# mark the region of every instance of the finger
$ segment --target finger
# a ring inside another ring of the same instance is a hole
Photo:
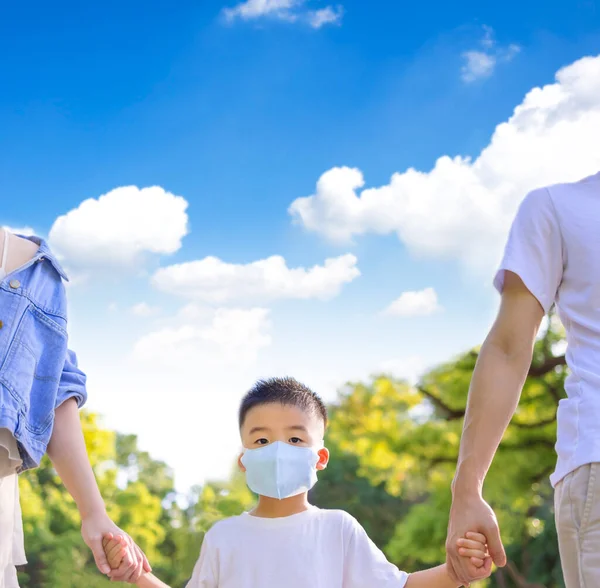
[[[147,573],[149,573],[153,570],[145,554],[140,550],[143,560],[143,571]]]
[[[465,584],[460,577],[457,568],[453,559],[449,552],[446,558],[446,569],[453,582],[455,582],[461,586],[466,586],[468,588],[469,584]]]
[[[458,577],[454,569],[454,566],[452,561],[449,555],[447,557],[446,564],[447,572],[453,582],[458,583],[459,581]]]
[[[462,557],[462,556],[458,548],[454,547],[450,551],[452,558],[452,562],[454,566],[454,571],[458,577],[458,581],[461,582],[465,586],[469,586],[472,580],[472,575],[469,569],[469,559]]]
[[[484,562],[483,566],[478,569],[474,574],[475,579],[481,579],[485,578],[490,577],[493,564],[491,557],[487,557]]]
[[[459,548],[459,553],[462,557],[471,558],[469,557],[474,557],[479,558],[483,560],[486,556],[486,553],[484,551],[475,549],[465,549],[461,548],[460,550]]]
[[[116,542],[114,544],[110,544],[108,549],[105,548],[105,551],[110,564],[113,569],[118,568],[126,552],[126,549],[120,543]]]
[[[108,534],[104,535],[102,542],[103,543],[103,547],[106,548],[106,546],[110,541],[114,539],[114,535],[111,533],[106,533]]]
[[[102,539],[99,537],[90,541],[91,545],[90,546],[96,565],[99,571],[103,574],[110,574],[111,568],[107,560],[102,543]]]
[[[459,549],[462,548],[471,549],[475,549],[483,551],[487,551],[487,548],[485,544],[477,541],[473,541],[468,539],[459,539],[457,542]]]
[[[117,569],[112,571],[111,578],[112,580],[121,582],[126,581],[126,579],[134,568],[136,562],[130,546],[128,545],[124,545],[125,553],[123,558],[120,564]]]
[[[470,561],[473,566],[478,569],[482,567],[483,567],[485,559],[485,558],[474,557],[470,557]]]
[[[487,544],[487,540],[485,536],[483,534],[474,532],[467,532],[465,535],[466,538],[475,541],[485,544]]]
[[[141,575],[143,570],[142,560],[141,557],[134,567],[129,571],[125,577],[125,581],[128,583],[133,584],[137,583]]]
[[[144,572],[144,564],[146,559],[144,554],[136,543],[135,546],[135,552],[137,559],[137,564],[134,573],[132,574],[131,581],[134,583],[136,583]]]
[[[502,542],[499,529],[497,524],[486,531],[489,552],[492,559],[495,564],[500,567],[504,567],[506,564],[506,554]]]

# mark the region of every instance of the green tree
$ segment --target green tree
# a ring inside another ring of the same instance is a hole
[[[410,570],[442,561],[450,501],[450,486],[456,463],[468,388],[477,356],[476,349],[427,373],[416,388],[384,376],[376,377],[368,384],[354,383],[342,391],[329,431],[329,442],[358,460],[358,474],[377,486],[384,483],[387,492],[409,506],[407,514],[398,521],[393,536],[384,547],[391,560]],[[537,582],[553,588],[561,585],[555,537],[552,530],[552,495],[548,480],[555,463],[554,448],[558,402],[562,396],[566,371],[564,356],[560,353],[564,334],[554,320],[536,344],[533,361],[517,413],[508,429],[486,481],[485,494],[498,515],[503,537],[512,559],[509,571],[498,572],[494,581],[500,586],[521,586],[523,581]]]

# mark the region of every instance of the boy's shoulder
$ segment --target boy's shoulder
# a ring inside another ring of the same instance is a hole
[[[206,534],[206,538],[215,539],[225,536],[229,536],[233,533],[236,533],[240,528],[246,524],[248,514],[246,513],[240,515],[234,516],[219,520],[210,527]]]
[[[349,513],[343,510],[337,509],[318,509],[320,514],[327,523],[336,524],[345,527],[353,528],[354,526],[359,524],[357,520]]]
[[[223,519],[215,523],[206,534],[206,538],[212,542],[228,541],[233,536],[239,536],[245,532],[254,530],[261,525],[261,520],[254,517],[248,513]],[[307,517],[315,521],[322,525],[338,527],[345,532],[351,532],[360,525],[354,517],[345,511],[337,509],[323,509],[316,507],[312,507],[308,513],[306,513]]]

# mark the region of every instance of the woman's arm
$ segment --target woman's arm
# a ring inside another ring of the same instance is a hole
[[[60,478],[75,501],[82,520],[82,537],[93,553],[97,567],[104,574],[111,574],[111,579],[133,583],[139,579],[144,569],[150,572],[150,567],[144,555],[130,538],[113,523],[108,516],[87,453],[76,400],[72,397],[56,408],[53,433],[48,448],[48,454]],[[106,558],[102,544],[102,536],[108,533],[125,536],[128,541],[129,551],[119,569],[112,572]]]

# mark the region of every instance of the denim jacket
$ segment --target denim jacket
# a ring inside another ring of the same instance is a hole
[[[66,295],[63,280],[69,280],[44,240],[31,236],[32,241],[40,246],[33,259],[9,274],[0,283],[0,427],[9,429],[15,435],[23,462],[20,472],[36,467],[45,453],[52,433],[55,409],[72,396],[81,408],[87,399],[85,374],[78,368],[75,354],[68,349]]]

